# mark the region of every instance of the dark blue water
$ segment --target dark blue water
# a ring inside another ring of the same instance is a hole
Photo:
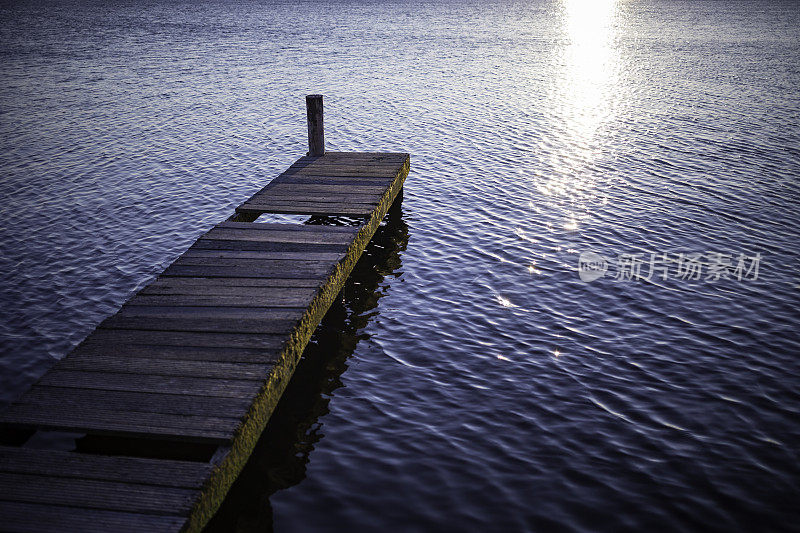
[[[386,227],[313,342],[254,457],[214,526],[221,530],[585,530],[797,530],[800,522],[800,275],[800,10],[794,2],[624,0],[506,2],[114,2],[4,3],[0,8],[0,146],[1,400],[9,403],[198,236],[305,152],[304,94],[324,93],[329,149],[409,151],[413,160],[401,211]],[[579,256],[590,251],[607,259],[605,275],[587,283],[578,275]]]

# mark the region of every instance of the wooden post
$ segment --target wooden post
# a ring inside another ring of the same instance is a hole
[[[325,154],[324,141],[323,104],[323,95],[306,95],[309,151],[307,155],[314,156],[321,156]]]

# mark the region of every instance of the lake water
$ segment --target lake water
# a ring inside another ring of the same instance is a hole
[[[795,2],[623,0],[508,1],[490,2],[16,2],[0,5],[0,304],[0,401],[10,402],[199,236],[306,151],[304,94],[324,93],[328,149],[408,151],[412,162],[401,210],[386,226],[317,334],[257,451],[211,529],[300,531],[401,530],[793,530],[800,521],[800,68],[800,10]],[[595,266],[578,271],[580,254]]]

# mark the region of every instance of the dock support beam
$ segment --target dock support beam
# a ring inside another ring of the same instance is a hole
[[[308,130],[309,156],[321,156],[325,154],[324,141],[323,104],[323,95],[307,95],[306,99]]]

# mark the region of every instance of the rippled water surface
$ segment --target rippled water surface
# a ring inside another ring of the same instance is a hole
[[[112,2],[4,3],[0,8],[0,270],[2,277],[0,400],[10,402],[190,243],[305,151],[304,94],[324,93],[329,149],[408,151],[413,159],[401,210],[388,222],[314,340],[254,457],[214,525],[219,530],[395,530],[514,530],[793,529],[800,523],[800,315],[800,91],[800,11],[793,2],[565,1],[496,2]],[[705,254],[700,280],[679,279],[674,270],[645,279],[612,279],[626,264],[612,261],[605,276],[585,283],[576,270],[582,251],[613,259],[641,252],[644,278],[652,255]],[[713,253],[731,254],[731,279],[707,280]],[[736,278],[739,254],[760,269]]]

